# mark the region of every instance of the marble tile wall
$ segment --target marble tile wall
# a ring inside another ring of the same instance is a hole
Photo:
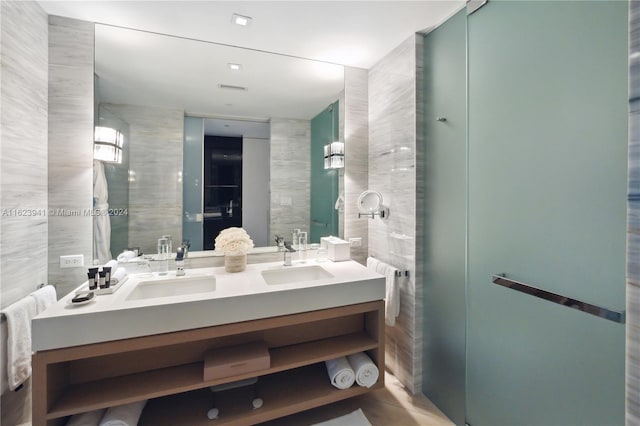
[[[310,208],[310,138],[311,132],[309,120],[272,118],[270,122],[271,161],[270,232],[269,241],[274,241],[275,234],[285,236],[286,241],[291,241],[293,228],[309,232]]]
[[[184,110],[178,110],[143,106],[102,104],[101,107],[128,123],[130,140],[129,151],[129,166],[132,173],[132,180],[129,184],[129,246],[140,247],[143,253],[157,253],[157,240],[163,235],[171,235],[174,243],[182,241],[182,200],[183,187],[182,182],[183,154]]]
[[[413,341],[415,345],[414,350],[413,363],[414,385],[414,392],[422,392],[423,364],[422,352],[424,333],[423,308],[424,303],[423,298],[424,276],[425,223],[423,219],[425,214],[425,165],[425,129],[424,122],[425,118],[424,109],[424,50],[423,46],[424,40],[423,36],[416,36],[416,78],[415,93],[416,97],[415,148],[415,198],[415,268],[414,272],[415,302],[414,334]]]
[[[358,218],[357,200],[360,194],[368,188],[368,167],[369,163],[368,154],[369,133],[368,114],[368,70],[352,67],[345,67],[345,79],[344,108],[344,128],[345,154],[345,168],[343,172],[343,189],[345,200],[343,238],[347,240],[352,237],[362,237],[362,247],[351,247],[351,258],[365,265],[368,252],[368,218]]]
[[[369,70],[368,102],[369,106],[369,189],[378,191],[382,194],[385,204],[389,209],[389,215],[387,219],[376,218],[369,221],[369,255],[394,266],[409,271],[409,278],[401,281],[400,314],[394,327],[387,327],[387,366],[412,394],[421,391],[421,331],[421,307],[418,303],[421,298],[421,277],[417,275],[416,262],[417,233],[416,160],[420,155],[418,151],[418,134],[417,93],[420,89],[417,85],[417,51],[422,50],[418,45],[420,37],[413,35],[402,43]]]
[[[13,303],[36,289],[38,284],[47,281],[47,225],[48,221],[47,200],[47,84],[48,32],[47,15],[36,2],[3,1],[1,5],[1,39],[2,59],[1,92],[2,101],[1,120],[2,143],[0,147],[0,206],[2,210],[0,234],[0,254],[1,308]]]
[[[0,204],[0,310],[35,290],[38,283],[47,282],[48,207],[47,120],[48,96],[48,19],[46,13],[35,1],[1,1],[0,6],[0,43],[2,70],[0,77],[1,116],[0,123]],[[0,346],[1,379],[0,424],[15,425],[28,422],[30,418],[30,380],[20,392],[6,392],[6,346],[3,342]],[[0,341],[6,342],[6,322],[2,323]]]
[[[630,55],[629,84],[629,160],[628,171],[629,175],[628,196],[627,279],[626,376],[626,424],[630,426],[640,424],[640,1],[635,0],[630,2],[629,17],[629,51]]]
[[[49,245],[48,256],[48,269],[49,283],[57,286],[59,295],[64,294],[86,280],[86,268],[59,269],[59,259],[60,255],[83,254],[87,266],[92,263],[92,248],[93,221],[90,214],[85,213],[92,208],[93,168],[93,121],[94,117],[93,90],[94,24],[89,22],[54,16],[49,16],[49,88],[48,101],[49,107],[48,130],[48,205],[49,209],[48,234]]]

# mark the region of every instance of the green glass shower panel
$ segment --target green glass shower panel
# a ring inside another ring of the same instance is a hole
[[[338,213],[335,206],[338,195],[338,169],[324,169],[324,145],[338,140],[339,122],[339,102],[338,100],[311,120],[311,144],[310,153],[311,175],[310,226],[309,243],[319,243],[321,237],[332,235],[338,235]]]
[[[493,1],[468,17],[468,121],[469,130],[468,233],[467,421],[471,426],[530,425],[624,425],[624,388],[625,326],[491,283],[492,274],[505,273],[509,277],[567,297],[621,311],[625,305],[625,246],[627,131],[627,2],[513,2]]]
[[[462,10],[424,38],[425,160],[425,251],[424,288],[423,391],[455,424],[464,424],[465,414],[465,322],[466,188],[466,12]]]
[[[183,239],[190,242],[190,250],[195,251],[203,250],[203,189],[202,185],[203,179],[203,154],[204,134],[203,119],[198,117],[184,117],[184,124],[183,174]]]

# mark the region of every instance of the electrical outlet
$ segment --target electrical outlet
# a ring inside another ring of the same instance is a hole
[[[362,238],[360,237],[352,237],[354,238],[349,238],[349,241],[350,247],[361,247],[362,245]]]
[[[84,255],[80,254],[81,255],[70,255],[60,256],[60,268],[69,268],[80,267],[84,266]]]

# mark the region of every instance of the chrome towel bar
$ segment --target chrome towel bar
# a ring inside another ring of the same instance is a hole
[[[589,314],[593,315],[618,323],[625,324],[625,311],[615,311],[599,306],[580,301],[563,296],[520,282],[507,278],[505,274],[497,274],[492,276],[492,282],[505,287],[558,304],[579,310]]]
[[[5,322],[6,320],[6,315],[3,313],[5,312],[0,312],[0,323]],[[47,284],[43,283],[39,283],[41,284],[38,284],[36,289],[38,289],[42,288]]]

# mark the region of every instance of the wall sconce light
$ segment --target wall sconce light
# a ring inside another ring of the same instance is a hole
[[[107,127],[96,126],[94,136],[94,159],[106,162],[115,163],[121,163],[122,159],[123,137],[122,133],[119,130]]]
[[[324,146],[324,169],[331,169],[344,168],[344,142],[333,142]]]

